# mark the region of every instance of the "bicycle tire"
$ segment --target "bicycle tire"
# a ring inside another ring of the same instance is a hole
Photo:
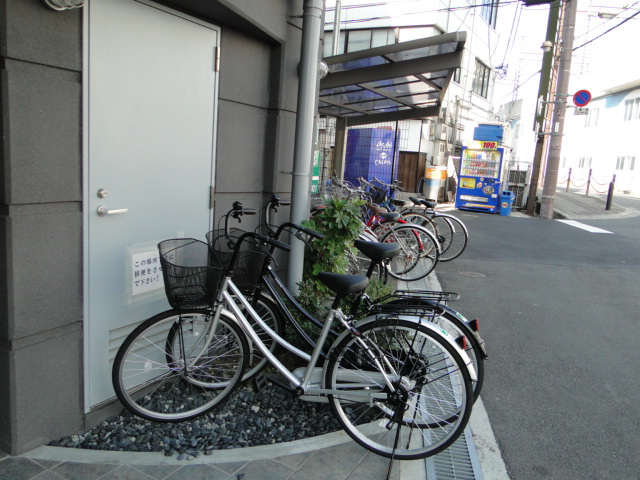
[[[340,338],[332,349],[325,377],[325,385],[331,390],[341,392],[329,394],[329,403],[332,411],[346,432],[359,444],[378,455],[401,460],[415,460],[434,455],[450,446],[462,433],[468,421],[473,403],[470,373],[458,349],[435,328],[396,316],[366,320],[356,325],[358,335],[348,332]],[[378,365],[384,364],[387,376],[396,390],[394,395],[385,384],[384,377],[371,359],[370,351],[377,353]]]
[[[387,302],[383,305],[392,305],[400,310],[404,310],[410,313],[421,306],[421,304],[427,307],[441,307],[445,311],[440,315],[435,317],[429,318],[430,322],[445,330],[450,337],[456,339],[463,335],[466,339],[466,345],[465,350],[470,359],[476,373],[477,378],[472,381],[474,403],[479,396],[483,386],[485,373],[484,356],[479,343],[471,328],[466,321],[463,316],[448,306],[439,302],[421,299],[412,298],[410,299],[398,299]]]
[[[381,236],[380,242],[392,242],[400,245],[402,252],[387,263],[388,274],[397,279],[409,282],[424,278],[435,268],[439,260],[439,245],[433,234],[423,227],[413,224],[398,224]]]
[[[193,309],[179,312],[175,310],[165,311],[145,321],[129,334],[117,352],[112,369],[112,383],[117,396],[126,408],[139,417],[152,421],[175,422],[191,419],[206,413],[228,397],[238,384],[241,378],[249,349],[246,337],[234,318],[222,311],[215,332],[211,331],[213,317],[211,311],[204,309]],[[169,332],[178,322],[181,339],[179,351],[175,350],[167,341]],[[181,335],[189,329],[193,329],[191,335]],[[205,346],[208,333],[211,337],[209,344]]]
[[[432,220],[430,216],[426,215],[425,213],[414,211],[403,211],[405,212],[400,212],[404,220],[408,222],[422,226],[434,232],[436,227]]]
[[[468,241],[468,232],[466,227],[463,222],[454,216],[445,214],[434,214],[432,220],[437,226],[438,236],[442,235],[444,238],[442,251],[440,257],[440,261],[450,261],[460,256],[466,248]]]

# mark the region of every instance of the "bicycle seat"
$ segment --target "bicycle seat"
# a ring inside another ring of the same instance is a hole
[[[356,248],[375,263],[379,263],[385,260],[392,258],[400,253],[401,248],[398,244],[392,243],[380,243],[361,240],[355,240],[354,244]]]
[[[401,217],[401,214],[397,212],[383,212],[378,214],[380,217],[387,221],[395,222],[396,221]]]
[[[409,199],[415,204],[413,205],[417,205],[421,204],[426,206],[429,208],[435,208],[437,204],[437,202],[432,200],[424,199],[419,199],[415,197],[410,196]]]
[[[340,296],[358,293],[366,289],[369,283],[369,278],[363,275],[342,274],[327,272],[322,272],[318,274],[318,279],[325,285],[335,293]]]

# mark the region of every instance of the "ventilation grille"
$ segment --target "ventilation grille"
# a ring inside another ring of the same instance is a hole
[[[451,447],[437,455],[426,459],[427,480],[484,480],[471,432],[468,426],[464,432]]]

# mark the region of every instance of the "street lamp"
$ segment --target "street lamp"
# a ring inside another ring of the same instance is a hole
[[[547,40],[546,41],[545,40],[541,46],[541,50],[542,49],[544,53],[546,53],[550,52],[553,46],[553,44],[551,41]]]

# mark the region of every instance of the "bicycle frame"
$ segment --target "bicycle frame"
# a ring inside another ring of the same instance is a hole
[[[311,382],[324,343],[335,319],[339,320],[345,327],[347,335],[351,330],[343,313],[339,310],[331,309],[311,355],[300,350],[288,342],[266,325],[228,275],[224,280],[217,300],[218,304],[214,318],[214,325],[224,304],[230,308],[239,324],[272,365],[291,383],[299,393],[313,396],[338,395],[342,398],[346,398],[344,392],[330,389],[320,388]],[[271,352],[254,330],[237,302],[238,301],[254,321],[272,338],[290,352],[306,361],[307,365],[301,379],[280,362]],[[402,378],[387,360],[383,358],[386,367],[391,371],[390,375],[386,373],[380,361],[366,344],[360,340],[361,344],[370,355],[379,372],[368,377],[379,382],[371,382],[372,386],[383,382],[392,394],[396,391],[392,381]],[[372,390],[366,394],[366,398],[373,400],[377,398],[386,398],[388,394]],[[364,392],[354,392],[348,398],[362,400]],[[357,386],[369,386],[359,381]],[[345,375],[350,375],[346,370]]]

